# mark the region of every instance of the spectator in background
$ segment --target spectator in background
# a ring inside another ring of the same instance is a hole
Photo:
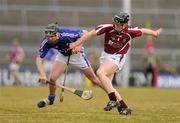
[[[144,72],[146,79],[148,83],[148,85],[152,85],[150,86],[155,87],[157,86],[158,76],[159,75],[158,68],[159,59],[157,55],[155,53],[154,45],[152,40],[149,40],[145,43],[144,48],[145,52],[143,60],[144,64],[144,70],[145,68]]]
[[[9,67],[10,73],[13,77],[14,80],[13,85],[20,85],[21,83],[20,75],[19,74],[19,70],[20,66],[24,59],[25,55],[23,48],[21,47],[18,40],[16,39],[14,39],[12,43],[12,45],[9,52],[7,56],[7,58],[10,62]]]

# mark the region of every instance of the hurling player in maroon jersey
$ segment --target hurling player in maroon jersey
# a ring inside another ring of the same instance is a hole
[[[130,42],[132,38],[138,37],[144,34],[151,35],[155,37],[158,37],[162,31],[161,27],[160,29],[154,31],[150,29],[146,28],[141,28],[133,26],[129,26],[128,24],[129,18],[129,14],[128,14],[124,12],[121,12],[113,16],[113,21],[111,22],[106,23],[98,25],[96,28],[89,32],[84,35],[79,39],[77,41],[70,44],[70,49],[74,49],[77,46],[81,45],[86,41],[92,37],[104,34],[104,50],[101,54],[100,61],[100,65],[96,73],[98,77],[101,81],[104,88],[107,93],[110,100],[107,105],[104,109],[105,111],[109,111],[116,106],[120,114],[125,115],[131,114],[131,110],[123,100],[121,96],[112,85],[112,80],[114,75],[118,70],[122,70],[123,66],[124,65],[127,53],[130,47]]]

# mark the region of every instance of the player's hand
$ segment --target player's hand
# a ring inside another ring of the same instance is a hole
[[[39,82],[43,84],[47,84],[47,78],[45,77],[40,77],[38,81]]]
[[[69,44],[69,49],[74,49],[76,46],[74,42],[73,42]]]
[[[82,46],[78,46],[74,48],[73,47],[72,51],[75,55],[76,54],[81,51]]]
[[[159,29],[155,31],[155,37],[157,37],[161,34],[162,30],[162,28],[159,28]]]

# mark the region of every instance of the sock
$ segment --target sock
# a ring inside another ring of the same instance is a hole
[[[122,108],[128,108],[128,107],[124,101],[122,99],[121,101],[119,101],[121,109]]]
[[[109,99],[115,101],[117,100],[115,94],[115,92],[112,92],[108,94]]]
[[[56,95],[50,95],[49,94],[48,99],[50,102],[54,102],[55,96]]]

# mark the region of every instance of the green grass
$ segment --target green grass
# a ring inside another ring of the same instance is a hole
[[[37,101],[47,96],[48,92],[48,87],[13,87],[10,86],[6,87],[0,87],[0,123],[171,123],[180,123],[180,89],[165,89],[143,88],[117,88],[126,101],[133,110],[132,116],[124,116],[118,115],[116,109],[111,110],[113,111],[107,112],[103,111],[103,108],[106,104],[108,100],[107,96],[105,94],[101,89],[93,87],[92,88],[94,92],[94,98],[90,100],[86,101],[70,93],[66,92],[65,93],[64,103],[59,103],[59,96],[58,98],[59,88],[57,94],[57,98],[54,105],[45,108],[39,109],[36,105]]]

